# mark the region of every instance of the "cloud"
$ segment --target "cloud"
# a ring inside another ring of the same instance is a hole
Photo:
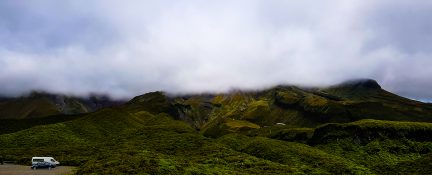
[[[223,1],[143,1],[133,0],[125,2],[111,0],[105,1],[14,1],[0,1],[0,48],[0,92],[15,95],[35,89],[82,95],[92,92],[108,93],[116,97],[130,97],[150,91],[161,90],[176,92],[225,91],[231,88],[259,88],[284,83],[308,85],[328,85],[348,79],[365,77],[377,79],[385,88],[402,95],[414,98],[432,99],[430,78],[432,74],[431,66],[432,24],[428,19],[432,10],[432,4],[425,0],[406,3],[402,1],[359,1],[355,0],[343,1],[332,0],[323,2],[309,1],[265,1],[255,0]]]

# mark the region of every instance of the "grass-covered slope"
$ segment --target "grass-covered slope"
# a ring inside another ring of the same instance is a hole
[[[0,155],[26,163],[34,156],[54,156],[64,164],[73,165],[80,165],[78,174],[98,173],[105,174],[133,174],[138,173],[161,174],[291,174],[296,173],[307,174],[311,172],[324,173],[332,173],[331,167],[344,165],[343,172],[362,172],[367,170],[352,164],[345,166],[341,158],[334,157],[330,159],[329,168],[323,168],[312,165],[312,159],[303,162],[303,156],[312,156],[323,159],[321,163],[325,164],[327,154],[323,152],[306,145],[293,143],[287,143],[261,138],[251,144],[250,140],[237,140],[242,145],[259,145],[262,141],[263,147],[258,148],[264,152],[269,152],[269,154],[255,154],[252,147],[245,150],[236,148],[230,143],[207,138],[202,135],[185,122],[174,119],[163,113],[155,115],[145,111],[138,111],[130,112],[123,109],[107,109],[85,115],[77,119],[60,123],[39,126],[13,133],[0,135]],[[291,153],[282,156],[284,160],[276,159],[272,156],[273,146],[263,146],[269,144],[279,147],[278,154],[284,150]],[[297,164],[289,164],[290,160],[298,160]],[[302,148],[307,150],[302,152]]]
[[[226,135],[218,139],[222,143],[229,145],[234,149],[260,158],[299,168],[300,171],[309,174],[369,174],[372,172],[361,165],[355,164],[348,160],[324,152],[320,150],[301,143],[287,142],[261,137],[249,137],[241,135],[232,134],[230,135]]]
[[[218,131],[222,133],[229,133],[243,127],[236,124],[234,129],[229,127],[232,120],[238,120],[261,127],[273,126],[279,123],[295,128],[302,127],[311,128],[325,123],[334,122],[339,123],[350,122],[365,119],[393,120],[398,121],[432,121],[432,105],[415,101],[392,94],[382,89],[376,81],[370,80],[356,80],[325,88],[305,88],[293,86],[279,86],[264,90],[256,91],[234,91],[229,93],[217,94],[166,95],[162,92],[154,92],[135,97],[122,107],[128,111],[139,111],[144,110],[153,114],[166,113],[173,117],[187,122],[194,128],[202,131],[205,135],[215,137],[221,136]],[[41,117],[53,115],[85,113],[111,105],[120,104],[107,98],[95,98],[83,99],[58,95],[52,95],[44,93],[35,93],[27,97],[12,99],[0,99],[0,119],[11,118],[15,119]],[[245,126],[243,130],[251,127]]]
[[[432,121],[431,105],[400,97],[385,91],[376,82],[369,80],[361,80],[327,88],[302,88],[291,86],[280,86],[260,91],[236,91],[231,93],[170,96],[162,92],[154,92],[135,97],[123,106],[108,108],[89,113],[72,116],[51,116],[29,124],[36,119],[20,120],[12,128],[0,128],[0,156],[26,164],[32,156],[55,156],[62,164],[80,166],[76,174],[265,174],[431,174],[430,162],[432,153],[432,124],[427,122]],[[0,120],[12,124],[14,120]]]
[[[414,122],[380,121],[374,120],[362,120],[357,122],[342,124],[327,124],[317,128],[314,132],[310,144],[330,154],[343,157],[357,164],[363,165],[372,171],[377,174],[428,174],[432,173],[430,164],[425,161],[430,160],[432,152],[432,123]]]
[[[201,130],[206,136],[217,137],[240,130],[244,131],[250,129],[274,126],[279,123],[292,128],[313,128],[325,123],[342,123],[351,122],[363,119],[372,119],[402,121],[415,121],[432,122],[432,105],[415,101],[392,94],[382,89],[379,84],[372,80],[357,80],[326,88],[303,88],[292,86],[281,86],[259,91],[235,91],[224,94],[212,94],[169,96],[162,92],[155,92],[136,97],[130,101],[126,105],[129,110],[139,110],[143,109],[155,114],[163,112],[168,114],[175,118],[185,121],[197,130]]]
[[[0,135],[0,154],[8,159],[17,160],[23,163],[27,163],[33,155],[54,156],[66,165],[79,165],[78,174],[100,173],[105,174],[137,174],[141,173],[156,174],[392,174],[404,172],[409,173],[419,173],[430,172],[427,163],[432,153],[432,144],[431,139],[432,124],[417,122],[405,122],[366,120],[342,124],[326,124],[315,129],[311,128],[291,128],[285,125],[258,128],[253,130],[234,130],[237,134],[227,134],[217,139],[207,138],[184,121],[176,120],[164,113],[154,114],[144,111],[129,111],[119,108],[113,108],[91,113],[69,121],[53,124],[37,126],[14,133]],[[233,128],[240,126],[259,127],[239,120],[225,122]]]
[[[349,81],[332,87],[321,89],[322,92],[336,96],[337,96],[346,102],[346,106],[350,111],[351,115],[356,119],[364,119],[365,117],[373,119],[390,120],[415,121],[426,121],[431,122],[431,117],[432,105],[430,104],[420,102],[405,98],[391,93],[381,88],[377,81],[365,79],[367,80],[363,80]]]
[[[432,141],[432,123],[414,122],[386,121],[374,120],[366,119],[350,123],[338,124],[326,124],[314,130],[314,134],[311,140],[312,143],[322,143],[331,142],[340,139],[351,138],[360,143],[366,143],[372,140],[379,139],[405,139],[417,141]]]

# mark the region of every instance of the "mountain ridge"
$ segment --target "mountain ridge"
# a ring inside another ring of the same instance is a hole
[[[118,106],[123,104],[125,102],[118,100],[114,100],[105,95],[98,95],[94,94],[86,97],[79,97],[71,96],[63,94],[54,94],[46,92],[38,91],[33,91],[26,95],[18,97],[4,97],[0,98],[0,119],[14,119],[37,118],[59,115],[73,115],[91,112],[104,108],[112,106]]]
[[[195,128],[199,130],[206,130],[210,127],[220,127],[230,125],[227,119],[236,120],[241,120],[241,123],[251,126],[248,122],[262,127],[274,125],[280,123],[297,127],[315,127],[321,124],[332,122],[351,122],[362,119],[374,119],[404,121],[415,121],[432,122],[432,105],[401,97],[384,90],[375,80],[363,79],[343,83],[325,88],[303,88],[295,86],[281,85],[271,88],[258,91],[236,91],[229,93],[209,94],[191,95],[193,94],[179,96],[167,95],[163,92],[151,92],[134,98],[126,103],[126,108],[145,109],[156,114],[165,112],[175,118],[183,120],[189,123]]]

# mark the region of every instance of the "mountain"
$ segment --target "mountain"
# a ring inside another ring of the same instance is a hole
[[[402,121],[413,121],[432,122],[432,105],[404,98],[383,90],[376,81],[368,79],[344,82],[338,85],[325,88],[305,88],[293,86],[278,86],[260,91],[239,91],[223,94],[212,94],[169,96],[162,92],[154,92],[135,97],[125,105],[130,110],[145,110],[155,114],[166,113],[177,119],[185,121],[198,130],[203,131],[204,135],[215,137],[239,130],[245,130],[271,126],[278,124],[287,125],[291,127],[312,127],[331,122],[341,123],[346,122],[351,122],[363,119],[372,119]]]
[[[79,166],[76,174],[431,174],[432,146],[432,114],[431,104],[423,103],[401,97],[386,91],[375,81],[366,79],[346,82],[334,86],[322,88],[287,86],[280,86],[258,91],[234,91],[229,93],[213,94],[170,95],[163,92],[152,92],[138,96],[121,105],[117,105],[75,115],[65,114],[35,118],[25,118],[18,120],[2,119],[0,125],[6,121],[8,125],[21,126],[5,131],[0,130],[0,155],[8,160],[14,160],[21,164],[29,164],[30,157],[37,155],[55,157],[64,165]],[[36,122],[40,120],[40,124],[24,125]],[[85,102],[77,100],[84,106]]]
[[[84,98],[75,97],[59,94],[51,94],[43,92],[33,92],[26,96],[15,98],[5,98],[7,97],[0,98],[0,119],[14,119],[37,118],[45,117],[49,116],[66,114],[66,115],[86,113],[94,111],[103,108],[111,106],[118,105],[122,104],[124,102],[112,100],[109,97],[101,95],[92,95],[88,97]]]

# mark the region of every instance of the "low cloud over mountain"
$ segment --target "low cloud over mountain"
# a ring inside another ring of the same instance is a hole
[[[431,82],[432,68],[432,22],[429,18],[432,11],[432,2],[426,0],[404,1],[374,1],[370,0],[328,1],[261,1],[255,0],[233,1],[129,1],[125,2],[115,1],[19,1],[7,0],[0,2],[0,64],[0,92],[7,95],[17,95],[35,89],[81,95],[93,92],[111,94],[115,97],[130,97],[150,91],[159,90],[179,92],[223,91],[232,88],[259,88],[284,83],[319,86],[333,84],[347,79],[362,78],[375,78],[384,88],[404,96],[419,99],[432,99]]]

